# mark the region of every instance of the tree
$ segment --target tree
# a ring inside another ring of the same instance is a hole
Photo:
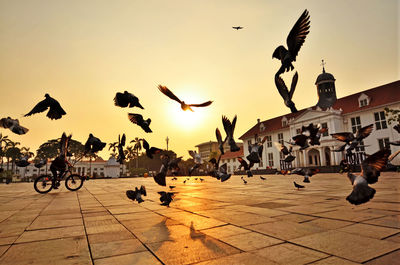
[[[14,168],[15,160],[21,156],[21,150],[16,146],[21,144],[18,142],[16,142],[10,141],[6,150],[5,155],[7,158],[7,170],[9,170],[9,161],[11,157],[12,165],[12,171],[14,171]]]
[[[112,142],[114,143],[109,143],[109,149],[107,150],[111,150],[112,149],[111,157],[115,157],[114,158],[117,156],[116,151],[118,148],[119,142]]]
[[[6,148],[9,144],[11,141],[12,140],[8,139],[8,136],[3,136],[0,132],[0,154],[1,168],[3,168],[3,157],[5,157],[5,152]]]
[[[28,159],[34,156],[34,153],[30,151],[30,148],[28,147],[22,147],[20,150],[22,155],[28,158]]]
[[[131,141],[131,143],[135,143],[133,149],[134,149],[136,153],[136,157],[140,156],[139,155],[139,153],[142,149],[142,143],[144,139],[142,138],[135,137],[135,139]],[[138,159],[136,159],[136,168],[138,168]]]
[[[385,114],[388,118],[388,122],[390,125],[393,121],[394,122],[400,123],[400,110],[398,109],[390,109],[386,107],[384,110],[385,112]]]

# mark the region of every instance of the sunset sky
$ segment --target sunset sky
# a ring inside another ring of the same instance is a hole
[[[136,137],[145,137],[152,146],[166,148],[165,137],[170,137],[169,148],[188,158],[187,150],[194,149],[196,144],[215,139],[215,127],[222,129],[221,115],[226,115],[230,118],[238,114],[235,137],[239,137],[255,124],[257,119],[265,120],[289,112],[274,85],[274,75],[281,63],[272,57],[273,49],[282,44],[286,45],[286,37],[303,10],[309,9],[311,24],[310,31],[294,65],[299,74],[299,81],[293,99],[299,109],[317,104],[316,78],[321,72],[321,58],[326,61],[326,70],[336,77],[337,96],[341,97],[400,79],[400,4],[397,0],[294,1],[176,0],[117,1],[101,0],[68,1],[48,0],[0,0],[0,118],[9,116],[19,119],[21,124],[31,130],[25,135],[18,136],[2,128],[0,132],[34,150],[46,140],[60,137],[62,132],[73,133],[73,138],[84,143],[91,132],[105,142],[115,142],[120,134],[125,132],[129,141]],[[44,99],[45,92],[59,101],[68,114],[59,121],[51,121],[43,113],[24,118],[23,114],[29,112],[35,104]],[[157,84],[166,85],[179,97],[187,103],[199,103],[209,100],[215,101],[210,107],[195,109],[194,113],[182,111],[178,103],[172,101],[158,91]],[[114,107],[113,101],[116,91],[129,91],[138,97],[145,110]],[[152,133],[148,134],[128,120],[127,112],[139,113],[152,119]],[[295,71],[282,75],[288,85]],[[235,31],[231,26],[244,26],[243,30]],[[108,159],[108,151],[102,151],[101,155]]]

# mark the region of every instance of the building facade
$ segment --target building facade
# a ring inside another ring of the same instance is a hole
[[[244,141],[244,157],[248,156],[248,145],[267,136],[263,151],[262,163],[254,165],[254,169],[261,169],[267,166],[278,169],[285,169],[288,165],[283,162],[283,156],[275,146],[274,141],[287,145],[286,141],[291,141],[293,136],[301,133],[301,127],[312,124],[328,128],[328,132],[324,133],[320,138],[321,145],[312,146],[300,152],[299,147],[293,146],[293,154],[296,158],[289,167],[306,167],[338,165],[345,156],[344,152],[332,152],[344,144],[332,138],[329,134],[341,132],[355,132],[360,128],[374,123],[374,128],[370,136],[363,141],[363,145],[356,149],[356,155],[372,154],[386,146],[388,141],[396,141],[400,139],[400,134],[392,128],[395,124],[389,125],[384,111],[386,107],[393,109],[400,109],[400,80],[341,98],[336,99],[336,89],[334,84],[335,80],[332,74],[326,73],[324,69],[322,74],[318,76],[316,83],[319,100],[316,106],[301,110],[296,113],[291,113],[263,121],[260,121],[239,138]],[[398,156],[391,162],[396,165],[400,165],[400,157]],[[400,149],[396,146],[390,146],[392,153]]]
[[[214,141],[209,141],[194,146],[198,148],[198,151],[197,151],[200,155],[203,161],[208,161],[211,153],[216,152],[219,154],[220,150],[219,152],[218,142]],[[224,145],[224,153],[229,151],[231,149],[230,148],[227,142]],[[241,142],[237,142],[237,146],[242,147],[243,145],[243,143]]]
[[[244,154],[243,150],[243,146],[241,146],[239,151],[236,152],[232,152],[228,151],[224,153],[225,154],[221,156],[220,164],[219,165],[221,166],[226,163],[227,165],[227,173],[232,174],[239,169],[240,164],[238,160],[239,157],[243,158],[243,154]]]

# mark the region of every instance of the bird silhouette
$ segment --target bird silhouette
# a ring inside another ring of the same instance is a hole
[[[181,104],[181,107],[183,111],[189,110],[193,112],[193,109],[190,107],[205,107],[211,105],[212,101],[208,101],[200,104],[187,104],[183,101],[182,101],[176,96],[165,86],[159,85],[158,88],[160,91],[171,99],[176,101]]]
[[[55,119],[55,120],[59,119],[64,115],[66,115],[66,113],[59,103],[58,101],[51,97],[50,96],[49,94],[45,94],[45,99],[37,104],[30,112],[23,116],[30,116],[34,114],[43,112],[49,109],[49,110],[46,116],[51,119]]]
[[[308,140],[308,136],[307,136],[303,134],[300,134],[293,137],[292,138],[294,141],[293,145],[301,146],[299,150],[303,150],[309,147]]]
[[[202,159],[200,155],[200,154],[195,151],[191,150],[188,151],[188,152],[191,157],[193,158],[194,162],[195,163],[193,167],[190,168],[189,172],[189,176],[191,176],[194,171],[195,170],[200,167],[202,163]]]
[[[143,116],[141,114],[129,113],[128,116],[129,120],[133,123],[136,124],[142,128],[146,133],[151,133],[152,131],[149,126],[150,126],[151,120],[150,118],[144,120]]]
[[[101,151],[106,145],[107,144],[103,142],[102,143],[100,139],[92,135],[94,134],[90,133],[88,138],[85,144],[85,152],[88,153],[95,153]]]
[[[277,89],[284,101],[284,103],[289,109],[290,107],[291,112],[294,113],[298,112],[298,111],[295,106],[295,104],[292,100],[293,95],[298,81],[298,75],[297,71],[293,76],[291,86],[289,91],[284,81],[279,75],[275,75],[275,82]]]
[[[297,187],[298,191],[300,188],[305,188],[305,186],[298,184],[295,182],[293,182],[296,189]]]
[[[291,174],[295,174],[299,175],[304,176],[304,178],[303,182],[308,183],[310,183],[310,179],[309,178],[316,174],[320,171],[319,169],[305,168],[297,168],[293,170],[292,169]]]
[[[361,142],[364,139],[370,135],[373,129],[373,124],[370,124],[357,130],[356,134],[355,135],[351,132],[344,132],[331,134],[331,136],[335,139],[339,141],[345,142],[345,146],[344,144],[339,150],[333,150],[335,151],[344,150],[347,144],[348,145],[347,152],[347,153],[351,153],[351,151],[355,149]]]
[[[239,26],[234,26],[231,28],[238,30],[243,29],[243,27]]]
[[[138,107],[142,109],[144,109],[142,105],[139,103],[139,99],[135,96],[127,91],[124,91],[124,93],[119,93],[121,92],[116,93],[116,95],[114,99],[114,102],[115,106],[123,107],[130,107],[128,108]]]
[[[122,136],[122,138],[119,134],[118,141],[118,153],[117,162],[118,162],[122,165],[126,157],[125,156],[124,151],[123,147],[124,148],[126,140],[126,137],[124,133]]]
[[[11,130],[14,133],[20,135],[26,134],[26,133],[30,130],[20,125],[18,119],[13,119],[10,117],[6,117],[8,118],[4,118],[0,119],[0,127]]]
[[[278,76],[286,71],[289,71],[294,69],[292,62],[296,61],[296,58],[300,49],[302,46],[309,31],[310,25],[310,18],[309,14],[307,10],[305,10],[295,24],[291,30],[288,36],[286,41],[288,49],[287,49],[282,45],[276,48],[274,52],[272,57],[281,60],[281,66],[277,73]]]
[[[266,180],[266,178],[261,176],[260,177],[261,180]]]
[[[251,171],[251,167],[255,164],[254,163],[250,161],[249,165],[243,158],[239,157],[237,159],[239,162],[240,163],[239,168],[243,168],[246,172],[248,177],[252,177],[253,175]]]
[[[222,116],[222,120],[225,132],[227,136],[226,136],[228,143],[230,147],[230,151],[232,152],[236,152],[240,150],[240,149],[237,145],[234,139],[234,132],[237,118],[236,114],[235,116],[232,121],[232,123],[226,116]]]
[[[146,151],[146,155],[150,158],[152,159],[154,155],[160,153],[162,150],[158,148],[154,147],[150,147],[149,143],[144,139],[143,140],[143,147]]]
[[[224,154],[224,145],[227,138],[226,137],[224,141],[223,142],[220,130],[217,127],[216,130],[216,136],[218,144],[218,148],[219,148],[221,154]]]
[[[175,195],[176,194],[172,192],[168,192],[160,191],[162,192],[157,192],[161,195],[160,198],[161,203],[162,201],[161,205],[163,206],[167,206],[168,208],[173,199]]]
[[[244,184],[247,184],[248,183],[242,176],[241,178]]]

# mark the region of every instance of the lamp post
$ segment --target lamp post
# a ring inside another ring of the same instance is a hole
[[[166,144],[167,146],[166,150],[168,151],[168,146],[169,140],[168,135],[165,140],[166,140]]]

